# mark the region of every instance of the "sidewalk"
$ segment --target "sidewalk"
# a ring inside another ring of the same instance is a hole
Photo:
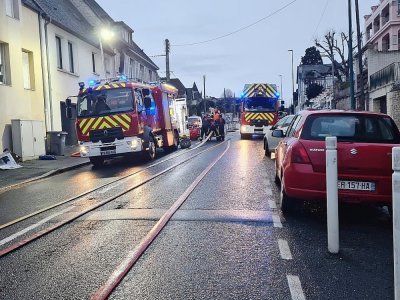
[[[70,155],[78,151],[78,146],[67,146],[65,152],[65,156],[56,156],[57,160],[32,160],[20,163],[19,164],[22,168],[7,170],[0,170],[0,192],[25,183],[43,178],[60,173],[76,168],[86,165],[90,163],[87,158],[73,157]]]

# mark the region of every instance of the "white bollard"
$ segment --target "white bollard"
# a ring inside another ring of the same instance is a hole
[[[395,300],[400,300],[400,243],[400,219],[399,221],[400,213],[400,151],[400,147],[394,147],[392,151],[392,167],[393,171],[392,180],[392,191],[393,195],[392,200],[392,211],[393,233],[393,239],[394,271],[394,286]]]
[[[328,243],[328,249],[329,253],[335,254],[339,253],[339,227],[338,204],[338,180],[337,157],[337,137],[326,137],[326,173],[327,207],[327,221]]]

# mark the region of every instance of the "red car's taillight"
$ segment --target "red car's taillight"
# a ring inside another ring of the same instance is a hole
[[[292,146],[291,157],[291,162],[293,163],[306,164],[310,164],[311,162],[309,157],[304,147],[301,143],[297,142]]]

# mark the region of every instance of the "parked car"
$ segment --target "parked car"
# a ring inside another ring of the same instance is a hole
[[[338,194],[340,202],[361,203],[372,203],[391,207],[392,199],[391,179],[392,175],[391,158],[392,148],[400,145],[400,133],[394,121],[387,115],[378,113],[332,110],[316,110],[312,111],[300,111],[294,118],[285,135],[281,129],[274,130],[272,135],[279,138],[284,137],[279,143],[276,149],[275,172],[275,181],[281,185],[280,204],[283,211],[292,209],[304,200],[326,201],[326,174],[325,137],[330,136],[337,136]]]
[[[200,128],[202,127],[202,118],[199,116],[189,116],[188,119],[188,123],[189,127],[193,127]]]
[[[274,137],[272,136],[272,132],[277,129],[281,129],[282,130],[284,135],[285,135],[287,129],[294,117],[294,115],[286,115],[278,121],[275,125],[271,126],[267,132],[264,136],[263,141],[263,145],[266,157],[267,156],[269,156],[271,152],[274,152],[279,142],[282,138]]]

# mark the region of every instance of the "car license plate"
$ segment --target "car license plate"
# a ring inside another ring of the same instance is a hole
[[[107,155],[116,154],[116,150],[114,149],[115,150],[110,150],[100,151],[100,154],[103,155]]]
[[[373,182],[368,182],[350,181],[346,181],[338,180],[338,189],[345,190],[351,190],[370,191],[375,191],[375,183]]]

